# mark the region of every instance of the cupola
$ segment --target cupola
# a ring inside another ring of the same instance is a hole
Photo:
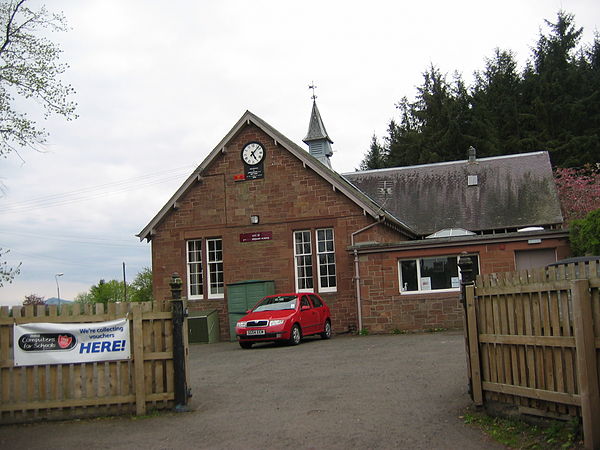
[[[309,153],[316,158],[322,163],[331,169],[330,157],[332,156],[333,152],[331,145],[333,142],[328,135],[324,125],[316,103],[316,97],[313,90],[313,105],[307,134],[303,141],[305,143],[309,146]],[[311,88],[315,89],[312,85]]]

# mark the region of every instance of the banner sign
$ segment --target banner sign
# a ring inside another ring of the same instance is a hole
[[[130,345],[129,322],[126,318],[105,322],[71,324],[67,323],[31,323],[14,326],[14,365],[19,366],[55,364],[83,363],[130,359]]]

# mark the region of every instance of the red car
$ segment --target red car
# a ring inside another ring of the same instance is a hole
[[[332,332],[330,314],[330,310],[321,297],[313,293],[291,293],[287,294],[279,294],[265,297],[261,300],[241,319],[236,323],[236,333],[240,346],[245,349],[251,348],[254,343],[272,341],[286,341],[291,345],[298,345],[304,336],[319,334],[324,339],[330,339]]]

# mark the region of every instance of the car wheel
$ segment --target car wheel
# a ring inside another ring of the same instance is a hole
[[[290,334],[289,344],[292,345],[297,345],[301,342],[302,334],[301,336],[301,331],[299,325],[297,325],[297,324],[293,326],[291,331]]]
[[[240,347],[244,349],[250,349],[252,347],[253,343],[251,342],[239,342]]]
[[[320,334],[322,339],[330,339],[332,334],[332,330],[330,321],[328,319],[325,323],[324,327],[324,331]]]

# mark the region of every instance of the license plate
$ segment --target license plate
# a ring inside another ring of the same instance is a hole
[[[265,334],[265,330],[247,330],[246,334],[249,335],[263,335]]]

